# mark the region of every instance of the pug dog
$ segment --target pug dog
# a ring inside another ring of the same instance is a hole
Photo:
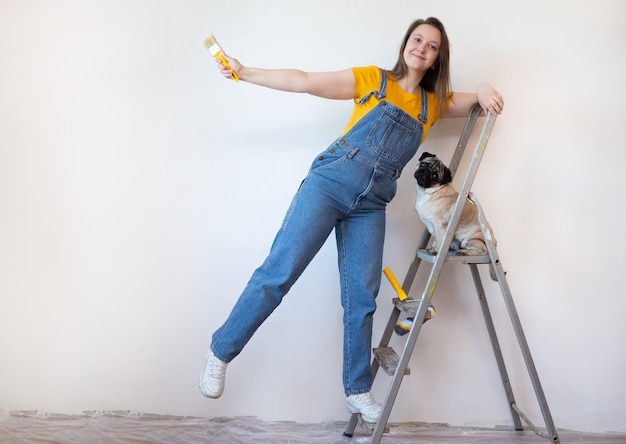
[[[442,241],[445,230],[450,220],[458,195],[452,184],[452,175],[450,170],[442,161],[432,154],[424,152],[419,159],[420,163],[414,174],[417,184],[417,196],[415,208],[420,218],[434,239],[432,245],[427,251],[432,254],[437,254]],[[450,249],[458,255],[487,255],[488,251],[484,239],[477,217],[477,209],[470,199],[466,201]],[[414,323],[414,317],[409,317],[395,325],[394,330],[400,336],[408,334]],[[489,264],[490,278],[494,281],[498,280],[493,264]],[[424,322],[431,318],[436,312],[431,305]],[[491,238],[495,246],[496,241],[490,226],[488,226]]]
[[[445,230],[450,220],[455,203],[458,197],[458,192],[453,188],[451,171],[442,161],[432,154],[424,152],[419,159],[420,163],[414,174],[417,184],[417,196],[415,208],[420,218],[434,239],[428,253],[437,254],[442,241]],[[468,198],[458,224],[450,250],[459,255],[484,255],[488,254],[484,239],[477,217],[477,208]],[[495,245],[495,239],[489,226],[491,234]]]

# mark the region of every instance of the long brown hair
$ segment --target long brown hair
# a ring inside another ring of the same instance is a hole
[[[445,112],[451,92],[450,79],[450,70],[449,63],[450,59],[449,50],[449,40],[444,27],[440,20],[434,17],[429,18],[415,20],[409,27],[405,35],[399,52],[399,56],[395,66],[390,72],[396,79],[401,79],[406,75],[408,69],[403,55],[409,38],[416,28],[423,24],[431,25],[440,31],[441,37],[437,62],[425,74],[420,83],[420,85],[427,91],[434,92],[437,100],[437,119]]]

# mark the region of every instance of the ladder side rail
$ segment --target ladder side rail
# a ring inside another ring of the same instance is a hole
[[[477,101],[472,108],[467,118],[463,129],[451,160],[448,166],[453,178],[455,175],[475,126],[476,122],[482,111],[480,104]],[[421,249],[426,248],[431,236],[426,227],[419,242],[415,256],[408,270],[402,285],[402,288],[405,292],[408,295],[420,265],[421,260],[416,253]]]
[[[372,444],[378,444],[383,434],[402,382],[407,367],[426,316],[427,311],[430,304],[440,275],[446,260],[447,253],[451,245],[454,235],[454,229],[449,229],[452,226],[456,227],[460,218],[462,207],[459,201],[455,205],[454,213],[457,217],[454,223],[455,216],[453,216],[452,221],[445,232],[437,255],[432,267],[415,316],[414,321],[407,338],[394,375],[386,396],[381,414],[375,428],[371,441]]]
[[[352,438],[358,422],[358,414],[354,413],[355,414],[351,414],[343,433],[344,436]]]
[[[497,278],[520,349],[525,362],[546,427],[554,444],[559,444],[560,442],[544,393],[521,323],[502,265],[495,246],[491,238],[486,218],[478,200],[472,194],[471,198],[477,209],[479,223],[485,237],[486,244]]]
[[[468,167],[456,201],[453,210],[452,215],[444,233],[441,245],[438,245],[438,253],[432,268],[428,279],[428,283],[424,291],[421,304],[415,319],[417,325],[421,325],[425,317],[427,306],[423,307],[424,298],[427,297],[429,305],[436,286],[438,277],[445,263],[447,255],[453,240],[455,232],[463,210],[470,193],[471,188],[487,144],[492,129],[495,123],[496,115],[489,113],[485,121]]]
[[[378,347],[388,347],[394,332],[394,328],[398,321],[401,312],[399,308],[394,304],[386,325],[381,337]],[[344,436],[352,437],[358,421],[358,414],[354,413],[350,417],[349,421],[344,429]],[[377,356],[372,356],[372,362],[371,366],[372,376],[372,380],[376,379],[380,365],[376,357]],[[420,260],[416,254],[417,264],[413,273],[414,278]],[[412,277],[405,292],[408,294],[408,290],[412,283]],[[423,240],[426,234],[430,235],[426,229],[422,238]],[[428,242],[429,237],[425,237],[425,243]],[[411,267],[416,263],[415,259]]]
[[[508,405],[511,411],[511,415],[515,426],[515,430],[519,431],[524,430],[519,415],[513,407],[516,403],[513,391],[504,360],[489,306],[479,273],[477,264],[468,264],[470,269],[483,314],[496,361],[502,381]]]
[[[554,438],[541,430],[534,424],[531,421],[517,405],[518,404],[513,404],[512,407],[519,415],[525,422],[535,434],[539,436],[549,440],[553,439]],[[554,441],[557,442],[559,441]]]
[[[431,269],[415,318],[404,347],[385,399],[382,412],[374,430],[371,443],[378,444],[382,436],[395,400],[422,326],[439,278],[446,260],[460,217],[487,143],[496,118],[493,114],[489,113],[484,123],[458,197],[454,207],[452,216],[444,233],[441,245],[438,245],[438,253]]]
[[[422,249],[426,248],[430,239],[431,235],[427,228],[424,228],[422,235],[418,244],[414,258],[408,269],[402,284],[402,288],[407,296],[409,293],[411,288],[414,281],[422,259],[418,256],[418,252]]]
[[[386,347],[389,345],[392,335],[393,337],[394,328],[398,321],[401,310],[394,305],[386,326],[384,330],[379,343],[379,347]],[[372,372],[374,378],[378,369],[378,361],[375,359],[373,359],[372,368]]]
[[[377,423],[372,436],[371,444],[379,444],[383,434],[389,418],[393,405],[395,401],[412,353],[428,309],[432,295],[427,298],[423,295],[416,313],[414,322],[404,346],[402,354],[400,356],[398,364],[387,392],[380,417]],[[436,281],[439,275],[429,278],[429,282],[432,280]],[[443,263],[445,260],[445,255],[440,255]],[[431,276],[434,274],[431,270]]]
[[[387,347],[390,341],[393,333],[393,329],[399,318],[400,310],[394,305],[381,339],[379,343],[379,347]],[[358,413],[352,413],[347,423],[343,433],[347,437],[352,437],[358,421]],[[371,371],[372,373],[372,381],[376,378],[380,365],[378,361],[374,355],[372,355]]]
[[[445,263],[448,252],[452,243],[457,226],[468,197],[490,135],[496,119],[495,115],[488,113],[482,128],[479,138],[476,143],[470,163],[468,167],[463,181],[458,193],[458,196],[453,209],[452,214],[444,233],[441,245],[438,245],[438,253],[432,268],[428,279],[428,283],[423,293],[422,302],[425,296],[429,298],[429,303],[436,286],[437,279]],[[423,307],[423,302],[418,311],[422,318],[417,315],[415,319],[419,325],[424,319],[426,313],[427,307]]]
[[[478,118],[482,112],[482,108],[478,102],[473,105],[467,118],[458,143],[451,160],[448,166],[451,171],[453,177],[454,177],[464,154],[466,147],[473,132],[474,127]]]

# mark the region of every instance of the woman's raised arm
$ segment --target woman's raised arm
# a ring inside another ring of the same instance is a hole
[[[240,80],[257,85],[282,91],[302,93],[307,93],[313,95],[330,99],[353,99],[355,95],[355,80],[351,69],[332,72],[307,72],[295,69],[267,69],[247,67],[241,64],[238,60],[227,55],[223,54],[232,68],[222,65],[218,58],[216,61],[218,68],[224,77],[231,78],[233,69],[237,74]]]

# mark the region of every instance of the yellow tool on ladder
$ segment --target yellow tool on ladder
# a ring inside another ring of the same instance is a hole
[[[383,272],[390,282],[391,285],[398,295],[398,300],[402,301],[406,300],[408,296],[407,295],[402,288],[397,280],[395,276],[389,267],[388,267],[384,269],[383,268]]]

